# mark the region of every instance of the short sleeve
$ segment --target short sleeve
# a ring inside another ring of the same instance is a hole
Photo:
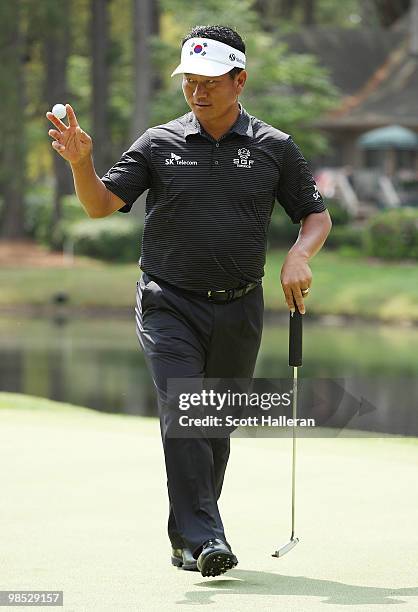
[[[127,151],[123,153],[120,159],[101,179],[107,189],[123,200],[126,204],[118,212],[129,213],[133,204],[141,194],[151,186],[150,149],[150,137],[147,130],[142,136],[135,141]]]
[[[300,222],[302,218],[311,213],[324,212],[326,208],[321,195],[316,185],[312,174],[299,148],[293,141],[290,136],[286,141],[277,189],[276,195],[277,199],[288,215],[295,224]]]

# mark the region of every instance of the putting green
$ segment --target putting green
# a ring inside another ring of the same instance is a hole
[[[278,560],[270,554],[288,540],[290,533],[291,439],[234,438],[220,506],[227,535],[239,560],[239,566],[218,579],[204,579],[198,573],[182,571],[170,566],[168,541],[165,530],[167,511],[165,473],[157,420],[130,416],[109,415],[37,398],[0,393],[1,536],[0,590],[35,589],[64,590],[64,611],[184,611],[195,605],[206,605],[207,610],[235,612],[255,611],[378,610],[418,610],[418,440],[394,437],[298,439],[296,510],[296,535],[302,540],[289,554]]]

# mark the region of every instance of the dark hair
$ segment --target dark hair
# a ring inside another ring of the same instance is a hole
[[[244,53],[245,53],[245,44],[240,35],[234,30],[226,26],[216,25],[208,25],[204,26],[196,26],[182,39],[181,48],[186,41],[192,38],[209,38],[226,44]],[[244,69],[235,66],[228,73],[232,79]]]

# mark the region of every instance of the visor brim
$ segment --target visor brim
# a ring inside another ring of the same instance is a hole
[[[190,60],[180,64],[176,68],[171,75],[172,77],[178,74],[185,74],[183,73],[194,74],[204,76],[220,76],[226,74],[235,67],[233,66],[209,60],[194,61]]]

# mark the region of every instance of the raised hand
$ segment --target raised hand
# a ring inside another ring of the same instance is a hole
[[[66,108],[69,126],[68,126],[50,112],[45,113],[47,118],[57,129],[50,129],[48,133],[53,140],[51,144],[54,149],[66,160],[72,165],[76,165],[89,157],[92,151],[92,140],[90,136],[80,128],[74,111],[70,105],[66,104]]]

